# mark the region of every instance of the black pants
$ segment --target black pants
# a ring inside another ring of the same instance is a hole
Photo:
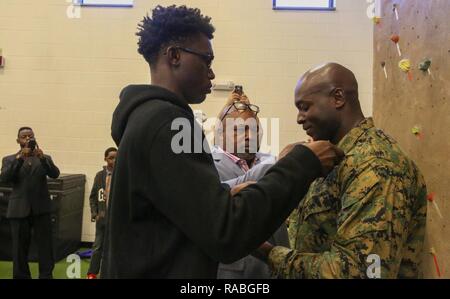
[[[98,274],[100,270],[101,263],[103,252],[103,248],[105,233],[106,222],[105,217],[101,217],[97,222],[96,220],[96,227],[95,240],[93,246],[93,251],[91,259],[90,266],[88,272],[90,274]]]
[[[13,218],[9,219],[11,224],[13,255],[13,279],[31,279],[31,275],[28,263],[28,258],[31,239],[31,232],[33,228],[38,248],[39,276],[40,279],[49,279],[53,278],[52,274],[54,267],[54,262],[52,240],[52,231],[50,214],[45,214],[41,215],[31,215],[26,218]]]

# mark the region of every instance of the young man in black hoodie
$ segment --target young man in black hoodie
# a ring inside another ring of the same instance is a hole
[[[341,152],[328,142],[311,143],[307,146],[291,146],[292,150],[271,169],[258,183],[243,189],[232,197],[230,190],[222,185],[204,136],[189,105],[203,102],[211,89],[211,81],[215,76],[211,68],[214,57],[210,41],[213,37],[214,28],[210,23],[210,18],[203,16],[199,10],[180,6],[161,7],[157,5],[151,17],[146,16],[140,25],[139,36],[139,51],[150,65],[152,85],[127,86],[121,93],[120,102],[113,115],[112,136],[119,148],[112,184],[102,274],[102,278],[215,278],[219,262],[228,263],[233,262],[247,255],[270,237],[287,217],[307,191],[310,184],[314,179],[329,172],[341,158]],[[201,132],[179,142],[179,123],[184,123],[193,132]]]

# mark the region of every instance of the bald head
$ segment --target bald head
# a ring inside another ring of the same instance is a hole
[[[358,84],[354,73],[342,65],[335,63],[325,63],[327,64],[320,65],[306,72],[301,78],[297,85],[296,92],[301,92],[306,95],[312,94],[317,92],[326,91],[331,91],[335,88],[339,88],[343,90],[347,99],[352,105],[357,104],[359,107],[358,88]]]
[[[295,92],[295,103],[299,111],[297,122],[302,125],[307,134],[315,140],[329,140],[336,143],[362,119],[364,119],[361,109],[358,96],[358,84],[353,72],[341,65],[336,63],[327,63],[314,68],[305,73],[298,82]]]

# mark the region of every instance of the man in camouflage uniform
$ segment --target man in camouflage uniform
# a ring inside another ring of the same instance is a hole
[[[423,178],[415,164],[403,153],[396,142],[380,130],[375,128],[372,118],[364,118],[358,98],[358,86],[354,73],[338,64],[330,63],[307,72],[302,78],[297,86],[295,103],[299,111],[298,122],[314,140],[329,140],[343,150],[347,156],[343,162],[326,177],[315,181],[291,218],[289,230],[293,248],[274,247],[266,243],[255,254],[267,261],[271,269],[277,277],[286,278],[419,278],[420,258],[423,246],[427,211],[426,188]],[[377,259],[382,263],[378,273],[371,266]]]

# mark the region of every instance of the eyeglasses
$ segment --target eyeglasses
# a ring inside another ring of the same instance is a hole
[[[243,111],[249,110],[255,113],[255,117],[260,111],[260,108],[257,106],[252,104],[248,104],[238,101],[234,101],[232,105],[228,108],[224,115],[222,116],[221,121],[227,116],[232,107],[233,107],[238,111],[242,112]]]
[[[202,53],[192,49],[178,46],[176,49],[179,49],[183,51],[191,54],[196,55],[200,57],[204,60],[206,64],[209,69],[211,68],[212,62],[214,59],[214,55]]]

